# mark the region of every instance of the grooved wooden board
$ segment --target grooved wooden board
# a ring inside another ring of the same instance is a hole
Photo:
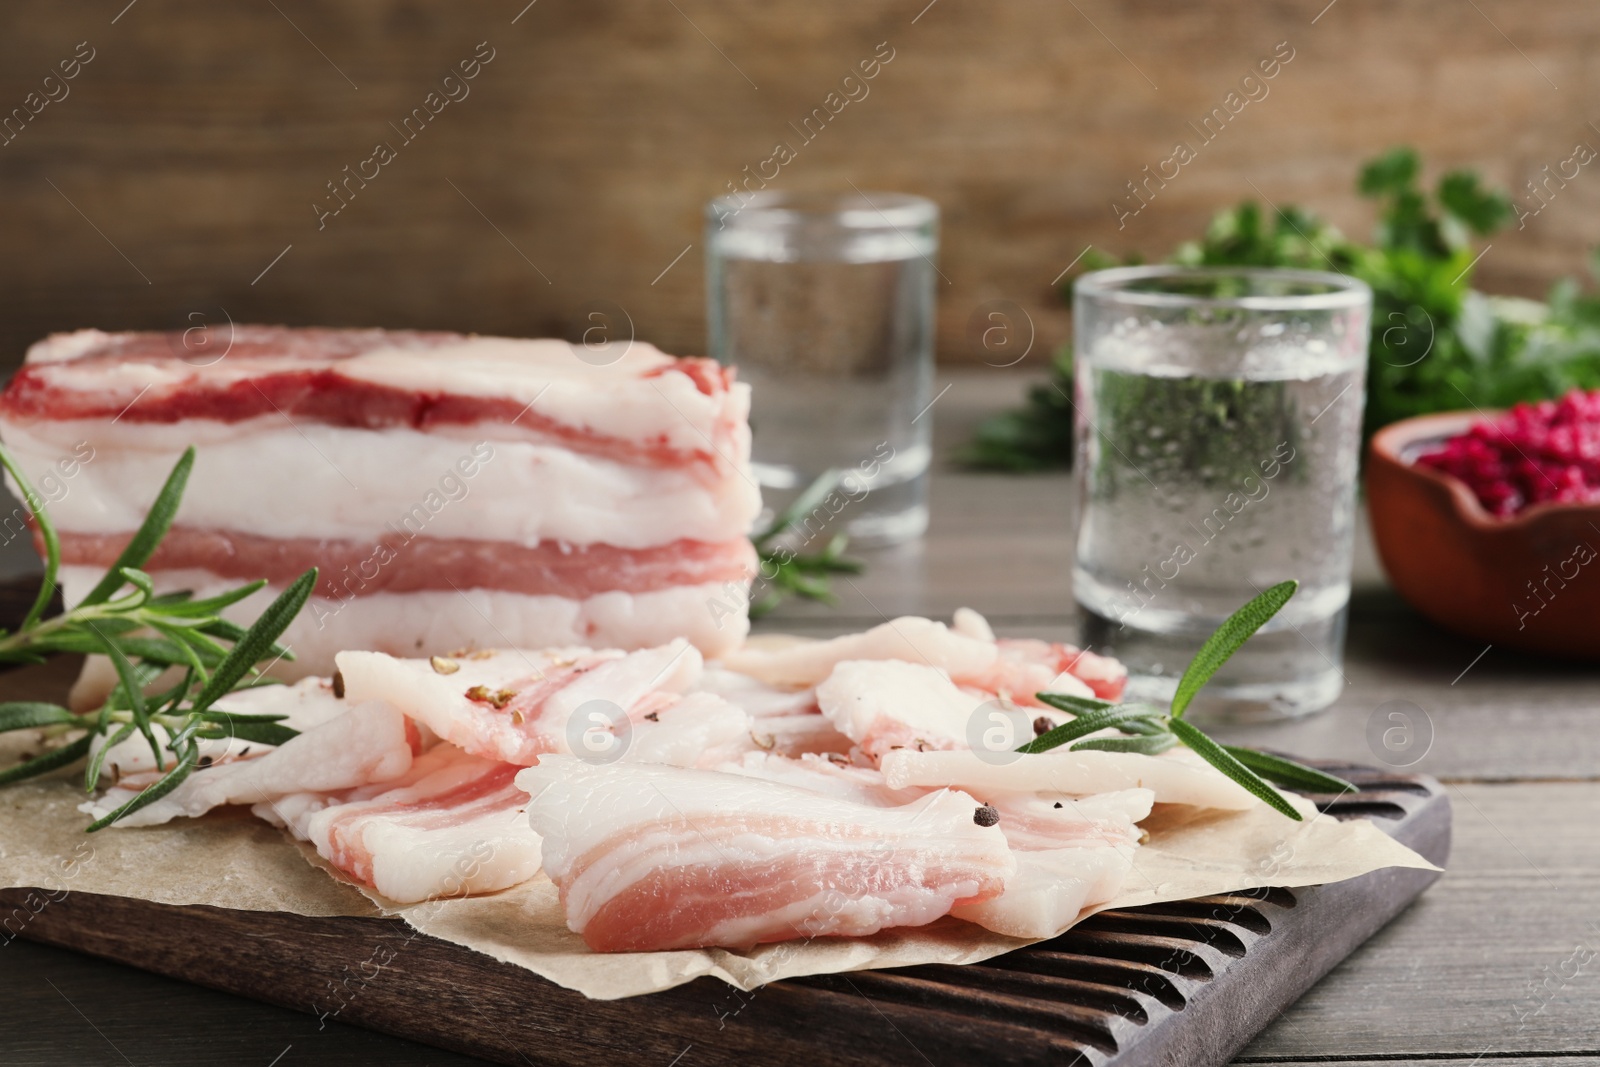
[[[692,1045],[696,1064],[797,1063],[809,1064],[1081,1064],[1106,1067],[1151,1063],[1222,1064],[1297,997],[1414,899],[1438,874],[1414,870],[1382,870],[1347,882],[1296,890],[1273,889],[1101,913],[1058,938],[977,965],[919,967],[792,979],[745,994],[712,979],[625,1001],[598,1002],[458,946],[416,934],[395,919],[327,918],[162,905],[76,893],[41,910],[23,929],[23,936],[337,1020],[377,1029],[506,1064],[669,1063]],[[1319,803],[1332,818],[1368,817],[1437,864],[1449,856],[1451,805],[1433,779],[1336,764],[1323,765],[1359,784],[1361,792]],[[5,910],[18,905],[25,891],[0,895]]]

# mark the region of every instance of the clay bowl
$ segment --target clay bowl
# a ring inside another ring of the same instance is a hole
[[[1465,483],[1436,471],[1414,465],[1414,457],[1486,416],[1476,411],[1415,417],[1385,427],[1371,441],[1366,479],[1369,508],[1378,553],[1394,587],[1417,610],[1446,629],[1499,646],[1568,658],[1600,659],[1600,504],[1538,504],[1507,520],[1489,515]]]

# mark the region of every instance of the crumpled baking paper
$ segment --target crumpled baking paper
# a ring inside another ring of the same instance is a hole
[[[544,877],[496,894],[398,907],[339,880],[310,850],[239,810],[154,827],[83,832],[81,778],[62,776],[0,788],[0,888],[30,887],[130,897],[168,904],[289,912],[309,916],[396,916],[419,931],[513,964],[595,999],[615,999],[663,990],[707,975],[747,990],[785,977],[920,964],[978,962],[1028,944],[954,919],[852,939],[828,938],[763,945],[747,951],[712,949],[610,954],[592,953],[565,924],[554,886]],[[1143,824],[1150,837],[1136,852],[1120,893],[1097,911],[1269,886],[1296,887],[1340,881],[1386,867],[1438,869],[1367,821],[1337,822],[1297,799],[1307,819],[1296,823],[1263,805],[1238,813],[1162,806]]]

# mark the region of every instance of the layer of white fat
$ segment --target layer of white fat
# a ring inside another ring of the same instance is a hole
[[[328,805],[302,804],[281,814],[328,859],[330,852],[330,830],[337,825],[342,834],[355,834],[371,859],[374,889],[396,903],[413,903],[427,899],[491,892],[531,879],[540,868],[540,841],[530,828],[521,804],[493,805],[494,810],[469,813],[475,802],[466,803],[451,816],[450,808],[425,809],[416,820],[406,808],[470,784],[496,765],[442,745],[417,761],[421,774],[408,776],[402,785],[383,790],[365,789],[360,800]]]
[[[218,806],[230,804],[265,804],[289,794],[340,790],[397,778],[411,767],[412,753],[403,714],[383,702],[370,702],[353,707],[259,756],[219,763],[193,771],[174,791],[119,820],[116,825],[129,827],[161,824],[178,817],[196,817]],[[114,789],[79,808],[99,819],[133,797],[138,790]]]
[[[873,806],[895,806],[911,803],[926,793],[926,789],[889,790],[879,772],[870,768],[838,763],[816,754],[806,754],[793,758],[766,752],[755,752],[718,768],[727,772],[766,780]]]
[[[696,684],[696,690],[713,693],[738,706],[750,716],[752,737],[757,748],[780,755],[797,756],[805,753],[848,752],[854,743],[819,712],[814,688],[782,689],[710,663]]]
[[[200,529],[241,530],[262,537],[374,541],[380,537],[457,538],[532,546],[544,541],[641,549],[685,539],[719,543],[745,536],[760,509],[759,491],[738,456],[718,458],[714,475],[702,468],[635,466],[513,437],[493,424],[440,427],[425,433],[408,429],[356,430],[299,419],[294,425],[274,414],[233,424],[194,419],[170,424],[84,420],[0,425],[0,434],[35,487],[59,484],[67,488],[48,504],[58,529],[87,534],[124,534],[136,529],[178,457],[191,443],[198,449],[177,522]],[[84,442],[95,452],[67,478],[57,464],[81,457]]]
[[[214,706],[217,710],[248,714],[268,714],[283,715],[282,725],[304,733],[348,711],[351,706],[333,695],[332,688],[326,679],[312,677],[291,685],[267,686],[235,691],[219,699]],[[136,732],[109,748],[101,767],[101,781],[115,781],[120,775],[142,773],[156,769],[155,758],[147,740]],[[215,762],[225,759],[264,754],[271,745],[229,737],[221,739],[201,739],[197,741],[199,756]],[[171,735],[158,722],[151,726],[159,744],[165,745]],[[90,757],[95,757],[108,739],[103,735],[97,735],[91,740]],[[104,657],[97,657],[111,674],[107,689],[115,682],[115,671]],[[171,754],[163,748],[163,763],[171,767]]]
[[[729,426],[744,430],[749,416],[750,386],[737,382],[722,396],[707,396],[686,373],[651,373],[673,365],[673,358],[642,342],[629,342],[598,353],[557,340],[521,340],[479,337],[434,350],[382,349],[338,363],[339,372],[348,377],[413,392],[508,398],[532,405],[530,410],[561,424],[627,440],[660,441],[677,450],[705,450],[707,439],[722,440]],[[747,429],[743,441],[732,442],[731,458],[749,454]]]
[[[755,678],[727,669],[717,663],[708,663],[700,679],[696,684],[697,689],[719,695],[743,708],[748,714],[757,719],[815,712],[817,704],[813,688],[788,689],[771,686]]]
[[[494,892],[529,880],[540,872],[542,843],[529,827],[524,810],[509,808],[484,814],[450,826],[425,829],[379,816],[366,821],[361,831],[364,845],[372,857],[373,887],[382,895],[400,904]]]
[[[930,666],[897,660],[852,660],[838,663],[816,690],[818,706],[839,731],[858,743],[892,733],[899,743],[913,745],[919,740],[935,747],[966,746],[977,714],[993,698],[960,690],[944,671]]]
[[[967,607],[960,607],[954,612],[950,629],[957,634],[992,643],[996,641],[996,636],[986,617],[975,610]]]
[[[630,652],[585,672],[546,700],[541,718],[566,732],[566,724],[592,702],[600,701],[628,713],[647,694],[655,692],[679,694],[687,692],[699,677],[704,663],[700,653],[684,639],[679,638],[657,647]]]
[[[982,887],[982,879],[974,875],[929,887],[901,887],[891,892],[848,897],[837,889],[827,889],[792,901],[772,911],[756,915],[734,916],[712,924],[703,939],[708,944],[745,948],[771,938],[776,932],[785,937],[792,931],[803,937],[838,936],[854,937],[869,936],[887,927],[913,927],[925,925],[951,913],[953,902],[976,895]]]
[[[965,793],[942,789],[902,808],[873,807],[787,785],[735,774],[628,763],[597,765],[566,757],[544,757],[538,766],[519,772],[516,783],[530,794],[529,823],[545,840],[545,872],[565,889],[569,926],[580,932],[605,901],[663,866],[707,865],[748,871],[779,858],[815,853],[882,854],[888,862],[901,855],[908,863],[941,854],[986,869],[1002,879],[1015,869],[1015,861],[998,827],[978,827],[973,818],[977,803]],[[601,847],[607,848],[569,883],[577,860]],[[968,887],[956,897],[976,891]]]
[[[757,748],[775,755],[793,757],[809,754],[849,754],[855,743],[840,731],[825,717],[814,712],[782,716],[769,716],[753,720],[751,733]]]
[[[281,659],[270,668],[269,675],[288,680],[333,673],[336,653],[348,649],[371,649],[398,656],[432,655],[463,647],[563,648],[573,646],[626,649],[655,647],[683,636],[701,652],[712,656],[740,644],[749,628],[744,613],[724,614],[712,610],[729,595],[722,585],[704,584],[638,594],[604,593],[581,600],[479,589],[370,594],[341,601],[314,596],[279,641],[293,649],[295,660]],[[117,679],[105,657],[91,656],[70,696],[73,707],[96,707]],[[158,593],[188,588],[201,598],[235,587],[238,583],[201,571],[152,571]],[[76,603],[104,573],[96,568],[62,567],[62,582],[67,603]],[[226,616],[246,626],[263,611],[280,590],[270,586],[224,611]]]
[[[859,633],[818,641],[789,641],[775,647],[756,644],[730,652],[720,658],[720,666],[758,679],[772,686],[796,688],[816,685],[826,679],[837,664],[850,660],[897,660],[939,668],[954,678],[979,674],[994,662],[998,652],[994,642],[956,632],[941,622],[906,615]]]
[[[627,736],[615,758],[632,762],[660,764],[681,767],[716,767],[757,750],[750,717],[740,708],[713,694],[695,692],[689,694],[679,703],[656,713],[656,719],[629,722]],[[610,756],[610,746],[600,750],[602,757]]]
[[[1154,791],[1146,788],[1132,788],[1084,797],[1031,793],[985,793],[982,798],[999,812],[1001,829],[1014,849],[1035,850],[1102,845],[1137,845],[1141,833],[1137,824],[1149,816],[1155,799]]]
[[[346,360],[318,360],[313,350],[244,361],[223,359],[201,372],[215,386],[270,374],[330,368],[347,378],[423,395],[445,394],[510,400],[560,424],[622,439],[663,442],[675,449],[699,450],[730,426],[745,427],[749,414],[750,386],[738,382],[723,396],[707,396],[687,374],[661,373],[675,361],[651,345],[635,341],[596,351],[557,340],[468,337],[452,345],[427,349],[380,348]],[[53,386],[91,394],[108,393],[133,397],[146,388],[181,389],[198,372],[183,361],[123,359],[74,362],[70,357],[92,349],[105,335],[86,331],[51,339],[29,350],[28,363],[42,368]]]
[[[989,791],[1022,791],[1084,796],[1132,788],[1149,788],[1158,802],[1240,811],[1261,803],[1254,796],[1207,764],[1174,751],[1159,756],[1090,750],[1072,751],[1057,748],[1043,753],[979,753],[969,750],[919,752],[905,749],[885,753],[880,766],[890,787],[913,786],[949,786],[981,793]]]
[[[565,752],[574,733],[582,737],[582,727],[569,731],[571,719],[593,701],[603,701],[602,718],[609,720],[627,712],[650,691],[682,693],[693,684],[702,663],[699,653],[681,638],[661,647],[632,652],[564,648],[541,650],[492,650],[449,660],[450,673],[442,673],[431,659],[403,659],[376,652],[346,651],[335,656],[349,700],[387,700],[442,737],[472,751],[516,761],[528,741],[524,724],[513,722],[511,715],[486,715],[482,704],[467,697],[468,691],[480,686],[492,692],[515,691],[542,683],[546,673],[578,659],[604,659],[546,698],[534,726]]]
[[[1077,921],[1085,909],[1108,901],[1118,892],[1131,865],[1131,846],[1101,846],[1017,853],[1018,866],[1001,895],[984,902],[957,906],[950,914],[1006,936],[1033,939],[1054,938]]]
[[[285,795],[269,804],[257,804],[251,809],[254,815],[275,825],[289,829],[298,838],[307,840],[311,816],[335,804],[347,804],[370,800],[378,796],[425,780],[442,770],[458,764],[465,766],[470,757],[449,743],[437,743],[413,758],[410,768],[396,778],[336,792],[304,792]],[[459,769],[451,773],[461,774]]]

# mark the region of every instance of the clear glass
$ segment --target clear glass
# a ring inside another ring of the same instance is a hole
[[[1302,271],[1140,267],[1090,273],[1075,284],[1078,531],[1073,591],[1087,618],[1085,642],[1127,663],[1134,697],[1166,703],[1189,659],[1220,622],[1259,591],[1290,578],[1301,586],[1287,606],[1221,669],[1190,713],[1214,721],[1259,721],[1307,715],[1332,703],[1345,685],[1342,667],[1372,294],[1364,283],[1341,275]]]
[[[752,418],[754,466],[769,508],[778,512],[825,471],[838,469],[845,501],[828,533],[846,532],[855,546],[892,544],[922,535],[927,525],[926,484],[931,452],[932,349],[938,213],[935,203],[912,195],[875,192],[819,195],[761,192],[714,199],[706,208],[709,350],[717,360],[734,365],[754,389]]]

